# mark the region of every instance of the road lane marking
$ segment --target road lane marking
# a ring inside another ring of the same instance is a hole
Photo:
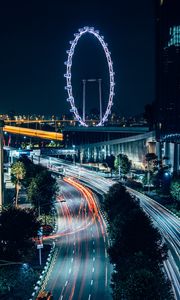
[[[93,285],[93,280],[91,280],[91,285]]]
[[[72,257],[71,262],[72,263],[74,259]]]
[[[66,281],[65,286],[66,287],[68,283],[68,281]]]
[[[93,261],[95,261],[95,257],[93,257]]]
[[[91,294],[89,294],[88,300],[92,299],[91,298]]]
[[[106,288],[108,283],[107,282],[107,266],[106,264],[105,275],[105,284]]]
[[[95,244],[93,240],[93,246]]]
[[[73,251],[73,255],[75,253],[74,249]]]
[[[95,249],[93,249],[93,253],[95,253]]]
[[[72,269],[70,267],[69,271],[69,275],[71,273]]]
[[[94,274],[94,268],[93,266],[92,271]]]

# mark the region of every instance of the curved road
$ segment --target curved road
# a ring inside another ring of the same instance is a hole
[[[50,239],[54,240],[56,244],[56,250],[55,257],[47,278],[42,289],[53,292],[53,300],[64,300],[69,299],[80,300],[111,299],[110,280],[112,268],[109,262],[106,250],[107,244],[106,226],[99,212],[95,197],[89,189],[71,179],[65,179],[65,181],[58,180],[60,187],[61,193],[58,197],[58,202],[56,206],[58,214],[58,228],[57,233],[51,236]],[[43,239],[49,241],[49,237]]]
[[[161,205],[147,196],[132,189],[127,188],[130,192],[134,196],[139,198],[140,204],[144,210],[152,219],[155,225],[160,231],[164,239],[166,240],[169,247],[169,256],[167,260],[164,264],[165,269],[168,276],[171,282],[175,297],[176,300],[180,300],[180,233],[180,222],[178,218],[174,216],[171,212]],[[53,170],[59,172],[58,168],[63,166],[64,174],[66,176],[72,176],[77,178],[82,181],[91,188],[99,193],[103,195],[108,192],[109,188],[114,184],[114,181],[104,178],[95,172],[71,164],[55,158],[45,157],[47,158],[42,158],[42,163],[46,165],[50,165]]]

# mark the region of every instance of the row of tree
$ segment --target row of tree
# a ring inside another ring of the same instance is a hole
[[[109,191],[104,201],[104,207],[108,215],[109,223],[109,235],[111,243],[109,250],[110,261],[114,266],[114,270],[112,278],[113,299],[118,300],[122,299],[131,300],[162,300],[168,300],[173,299],[173,296],[169,281],[164,274],[162,270],[163,261],[167,258],[167,249],[162,241],[162,237],[158,231],[153,225],[150,219],[143,211],[140,207],[138,200],[128,193],[124,186],[120,184],[115,184]]]
[[[25,155],[12,165],[11,172],[12,180],[15,185],[15,203],[9,207],[4,207],[0,214],[0,298],[25,299],[27,295],[27,289],[31,290],[33,284],[37,281],[38,273],[32,266],[37,260],[37,253],[35,241],[37,237],[37,233],[43,223],[38,217],[41,207],[41,213],[45,214],[45,217],[51,211],[53,199],[56,192],[56,181],[46,169],[42,166],[33,164]],[[31,209],[20,209],[18,198],[19,192],[22,186],[26,189],[28,198],[34,207]]]
[[[152,184],[154,188],[155,189],[161,193],[167,195],[171,195],[172,198],[178,202],[180,201],[180,177],[175,173],[176,174],[171,174],[171,173],[168,166],[163,163],[163,160],[167,159],[165,156],[162,160],[158,160],[157,156],[153,153],[149,153],[146,155],[147,169],[145,175],[143,179],[143,183],[146,185],[148,184]]]
[[[40,223],[37,219],[37,215],[34,209],[22,209],[14,207],[9,207],[11,208],[6,208],[1,212],[0,217],[0,259],[2,264],[10,264],[14,261],[19,261],[21,262],[29,260],[33,254],[33,250],[35,250],[35,246],[33,240],[37,236],[37,232],[40,227]]]
[[[18,197],[20,188],[22,185],[26,188],[27,196],[29,200],[36,209],[40,212],[45,214],[45,215],[49,213],[52,207],[52,202],[57,190],[56,180],[52,177],[50,172],[44,167],[40,165],[35,165],[30,159],[23,155],[18,161],[13,164],[11,169],[12,179],[15,185],[16,195],[15,200],[15,204],[17,208],[18,202]]]
[[[106,162],[108,166],[111,170],[111,173],[114,170],[118,172],[122,175],[126,175],[130,171],[131,167],[131,161],[129,160],[127,155],[121,153],[116,157],[113,155],[107,156],[106,158]]]
[[[170,171],[168,166],[164,164],[164,160],[168,158],[164,157],[163,160],[158,160],[156,153],[147,153],[145,157],[146,165],[146,170],[142,182],[143,186],[148,186],[152,185],[154,189],[160,193],[171,196],[175,201],[180,202],[180,177],[176,174],[172,175]],[[127,155],[120,153],[116,158],[112,155],[107,157],[106,162],[111,169],[111,171],[114,170],[119,173],[120,177],[129,173],[131,169],[131,162]]]

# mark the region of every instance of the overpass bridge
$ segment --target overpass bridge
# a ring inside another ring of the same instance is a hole
[[[135,127],[131,126],[127,127],[120,127],[108,126],[94,127],[96,126],[86,127],[78,126],[76,127],[72,126],[68,126],[64,128],[63,129],[64,140],[64,144],[66,147],[70,147],[73,145],[77,145],[92,144],[94,143],[108,141],[119,138],[123,138],[145,133],[149,131],[149,127]]]
[[[63,141],[63,134],[61,133],[49,131],[33,129],[21,127],[12,126],[8,125],[6,125],[3,127],[3,131],[6,132],[13,134],[15,134],[32,137],[45,139],[59,141]]]
[[[164,156],[165,160],[165,164],[170,166],[171,171],[180,171],[180,144],[170,142],[165,140],[160,142],[156,140],[156,135],[155,131],[151,131],[122,138],[115,139],[96,143],[82,144],[77,146],[76,148],[78,151],[78,157],[80,161],[88,162],[101,162],[106,159],[106,157],[112,154],[116,156],[121,153],[126,154],[131,161],[134,168],[143,169],[145,168],[145,155],[148,153],[155,153],[160,161]]]
[[[71,126],[76,126],[78,123],[78,121],[73,119],[38,119],[30,119],[19,118],[15,119],[5,119],[4,122],[5,124],[10,125],[14,124],[18,125],[27,124],[39,124],[40,127],[43,124],[50,124],[55,126],[65,124]],[[93,126],[97,124],[99,121],[95,119],[89,119],[91,120],[86,120],[86,122],[89,126]]]

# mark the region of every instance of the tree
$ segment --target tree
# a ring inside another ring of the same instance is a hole
[[[23,163],[23,162],[18,161],[14,163],[11,168],[11,175],[12,181],[15,185],[15,205],[17,208],[18,200],[19,191],[20,189],[22,180],[24,179],[26,172],[25,167]]]
[[[170,287],[170,284],[161,271],[156,271],[156,275],[151,271],[143,267],[140,269],[133,269],[128,275],[124,281],[119,281],[118,276],[114,276],[113,281],[113,285],[114,289],[113,294],[113,299],[119,300],[120,299],[135,300],[133,299],[140,300],[153,300],[151,299],[158,300],[162,299],[165,300],[173,300],[174,298],[172,291]],[[125,294],[125,298],[123,297]]]
[[[36,175],[45,170],[46,170],[45,167],[42,166],[38,164],[39,165],[34,164],[26,155],[22,155],[19,159],[19,161],[23,163],[25,168],[25,175],[22,184],[27,188],[31,182],[31,181]]]
[[[2,267],[1,265],[0,270],[0,299],[10,299],[20,299],[18,300],[26,299],[30,298],[31,293],[32,295],[33,286],[37,281],[39,277],[38,271],[37,270],[33,270],[29,265],[30,264],[21,264],[15,265],[17,264],[11,265]]]
[[[106,162],[111,171],[111,175],[112,174],[112,170],[114,170],[114,167],[115,157],[112,153],[111,155],[106,157]]]
[[[143,183],[147,182],[148,188],[149,190],[150,186],[150,183],[152,175],[153,174],[155,170],[155,166],[157,165],[157,155],[154,153],[147,153],[145,157],[145,159],[147,163],[147,172],[144,177],[143,181],[145,182]]]
[[[148,300],[153,299],[157,300],[161,299],[172,300],[172,291],[169,283],[164,274],[161,270],[163,262],[167,257],[167,246],[162,242],[162,238],[159,232],[153,225],[151,220],[140,207],[138,199],[137,199],[130,194],[122,184],[116,184],[110,188],[104,200],[104,207],[108,215],[109,226],[108,229],[111,243],[108,252],[110,257],[110,261],[114,266],[114,272],[112,277],[113,299],[117,300],[121,299],[134,300],[134,299],[141,300],[147,299]]]
[[[0,218],[0,255],[1,259],[14,260],[21,260],[22,262],[24,256],[31,251],[34,244],[32,238],[37,236],[37,231],[41,225],[37,220],[37,216],[34,210],[30,209],[21,209],[14,207],[10,208],[2,211]]]
[[[32,203],[36,209],[40,212],[40,208],[44,214],[48,214],[50,212],[52,204],[53,198],[57,190],[56,181],[51,175],[51,173],[46,170],[44,170],[35,176],[32,180],[28,188],[28,198]]]
[[[121,221],[125,219],[128,212],[129,211],[134,208],[138,205],[138,201],[134,201],[134,197],[129,194],[126,189],[122,184],[117,183],[110,187],[108,194],[106,194],[103,205],[106,212],[107,212],[110,223],[111,224],[116,220],[115,218],[119,216],[120,216]],[[118,226],[116,229],[119,228]]]
[[[178,201],[180,202],[180,179],[173,179],[170,186],[170,192],[173,198]]]
[[[147,153],[145,156],[145,161],[146,159],[148,171],[153,171],[155,166],[156,166],[157,162],[157,155],[154,153]]]
[[[119,154],[116,158],[115,163],[115,167],[118,171],[120,167],[120,172],[125,175],[125,174],[129,173],[129,172],[131,168],[131,164],[130,160],[129,160],[127,155],[123,154]]]
[[[166,166],[162,166],[156,171],[155,171],[151,178],[153,184],[156,189],[160,189],[163,194],[165,194],[169,195],[170,189],[171,178],[171,174],[168,167]]]

